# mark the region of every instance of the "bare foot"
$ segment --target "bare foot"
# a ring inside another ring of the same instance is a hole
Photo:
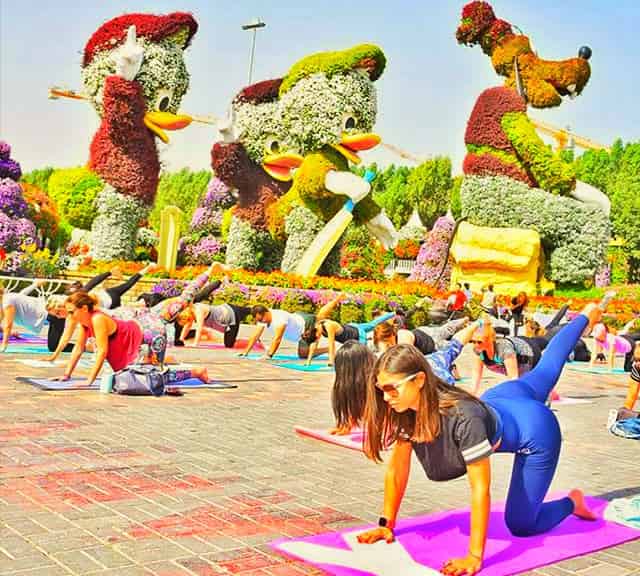
[[[114,279],[122,279],[123,276],[120,267],[116,266],[110,270],[111,276]]]
[[[204,367],[200,367],[202,368],[193,368],[191,369],[192,377],[194,377],[200,380],[205,384],[209,383],[209,378],[207,369]]]
[[[568,496],[572,501],[574,505],[574,509],[573,514],[576,516],[585,520],[593,521],[597,520],[596,514],[587,507],[584,496],[582,490],[574,489],[569,492]]]

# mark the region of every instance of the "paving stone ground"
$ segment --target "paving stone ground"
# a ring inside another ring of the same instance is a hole
[[[13,353],[0,356],[0,575],[108,575],[205,576],[238,574],[244,576],[290,576],[322,572],[272,552],[267,544],[276,538],[305,535],[376,521],[381,509],[384,467],[372,464],[360,453],[294,435],[293,425],[328,427],[332,422],[329,398],[332,375],[296,372],[237,357],[227,351],[176,349],[179,360],[205,363],[213,376],[238,382],[237,390],[191,390],[181,397],[127,397],[90,392],[46,392],[16,381],[17,376],[53,375],[62,369],[29,368],[16,362]],[[640,492],[637,461],[638,443],[613,437],[605,428],[608,409],[622,405],[627,383],[625,376],[590,375],[565,370],[558,388],[561,394],[591,399],[589,404],[559,406],[556,410],[564,435],[562,454],[552,490],[567,490],[578,485],[590,494],[611,498]],[[640,540],[610,549],[531,571],[537,576],[640,576]],[[467,506],[469,497],[466,478],[446,483],[430,483],[415,464],[401,513],[405,516]],[[512,457],[498,454],[493,457],[493,499],[505,498]],[[460,366],[468,373],[469,355],[466,351]]]

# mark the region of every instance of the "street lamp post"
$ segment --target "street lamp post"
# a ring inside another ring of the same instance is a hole
[[[250,60],[248,78],[248,85],[251,85],[255,50],[257,29],[263,28],[267,25],[258,18],[242,26],[243,30],[253,30],[252,44],[250,56]]]

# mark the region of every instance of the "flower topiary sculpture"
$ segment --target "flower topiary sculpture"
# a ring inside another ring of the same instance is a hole
[[[463,7],[462,20],[456,32],[457,42],[467,45],[479,45],[490,58],[496,73],[506,78],[505,85],[485,90],[478,98],[469,119],[465,136],[467,154],[463,166],[465,177],[461,190],[462,213],[471,224],[504,228],[534,229],[539,233],[551,280],[574,283],[592,278],[602,263],[610,234],[608,199],[599,191],[576,180],[573,167],[554,154],[539,137],[527,114],[527,105],[542,109],[560,105],[563,95],[573,98],[582,93],[590,77],[589,59],[592,50],[582,47],[577,58],[558,61],[543,60],[533,51],[528,37],[514,32],[510,23],[496,18],[490,4],[475,0]],[[504,251],[508,252],[513,239],[506,235]],[[500,258],[502,263],[495,271],[498,282],[505,260]],[[469,280],[470,263],[466,262],[465,280]],[[484,274],[485,279],[487,262],[483,262]]]

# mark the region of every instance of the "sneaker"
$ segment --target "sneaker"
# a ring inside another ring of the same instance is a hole
[[[608,413],[607,424],[607,429],[609,430],[614,426],[617,421],[618,411],[617,409],[610,409]]]

